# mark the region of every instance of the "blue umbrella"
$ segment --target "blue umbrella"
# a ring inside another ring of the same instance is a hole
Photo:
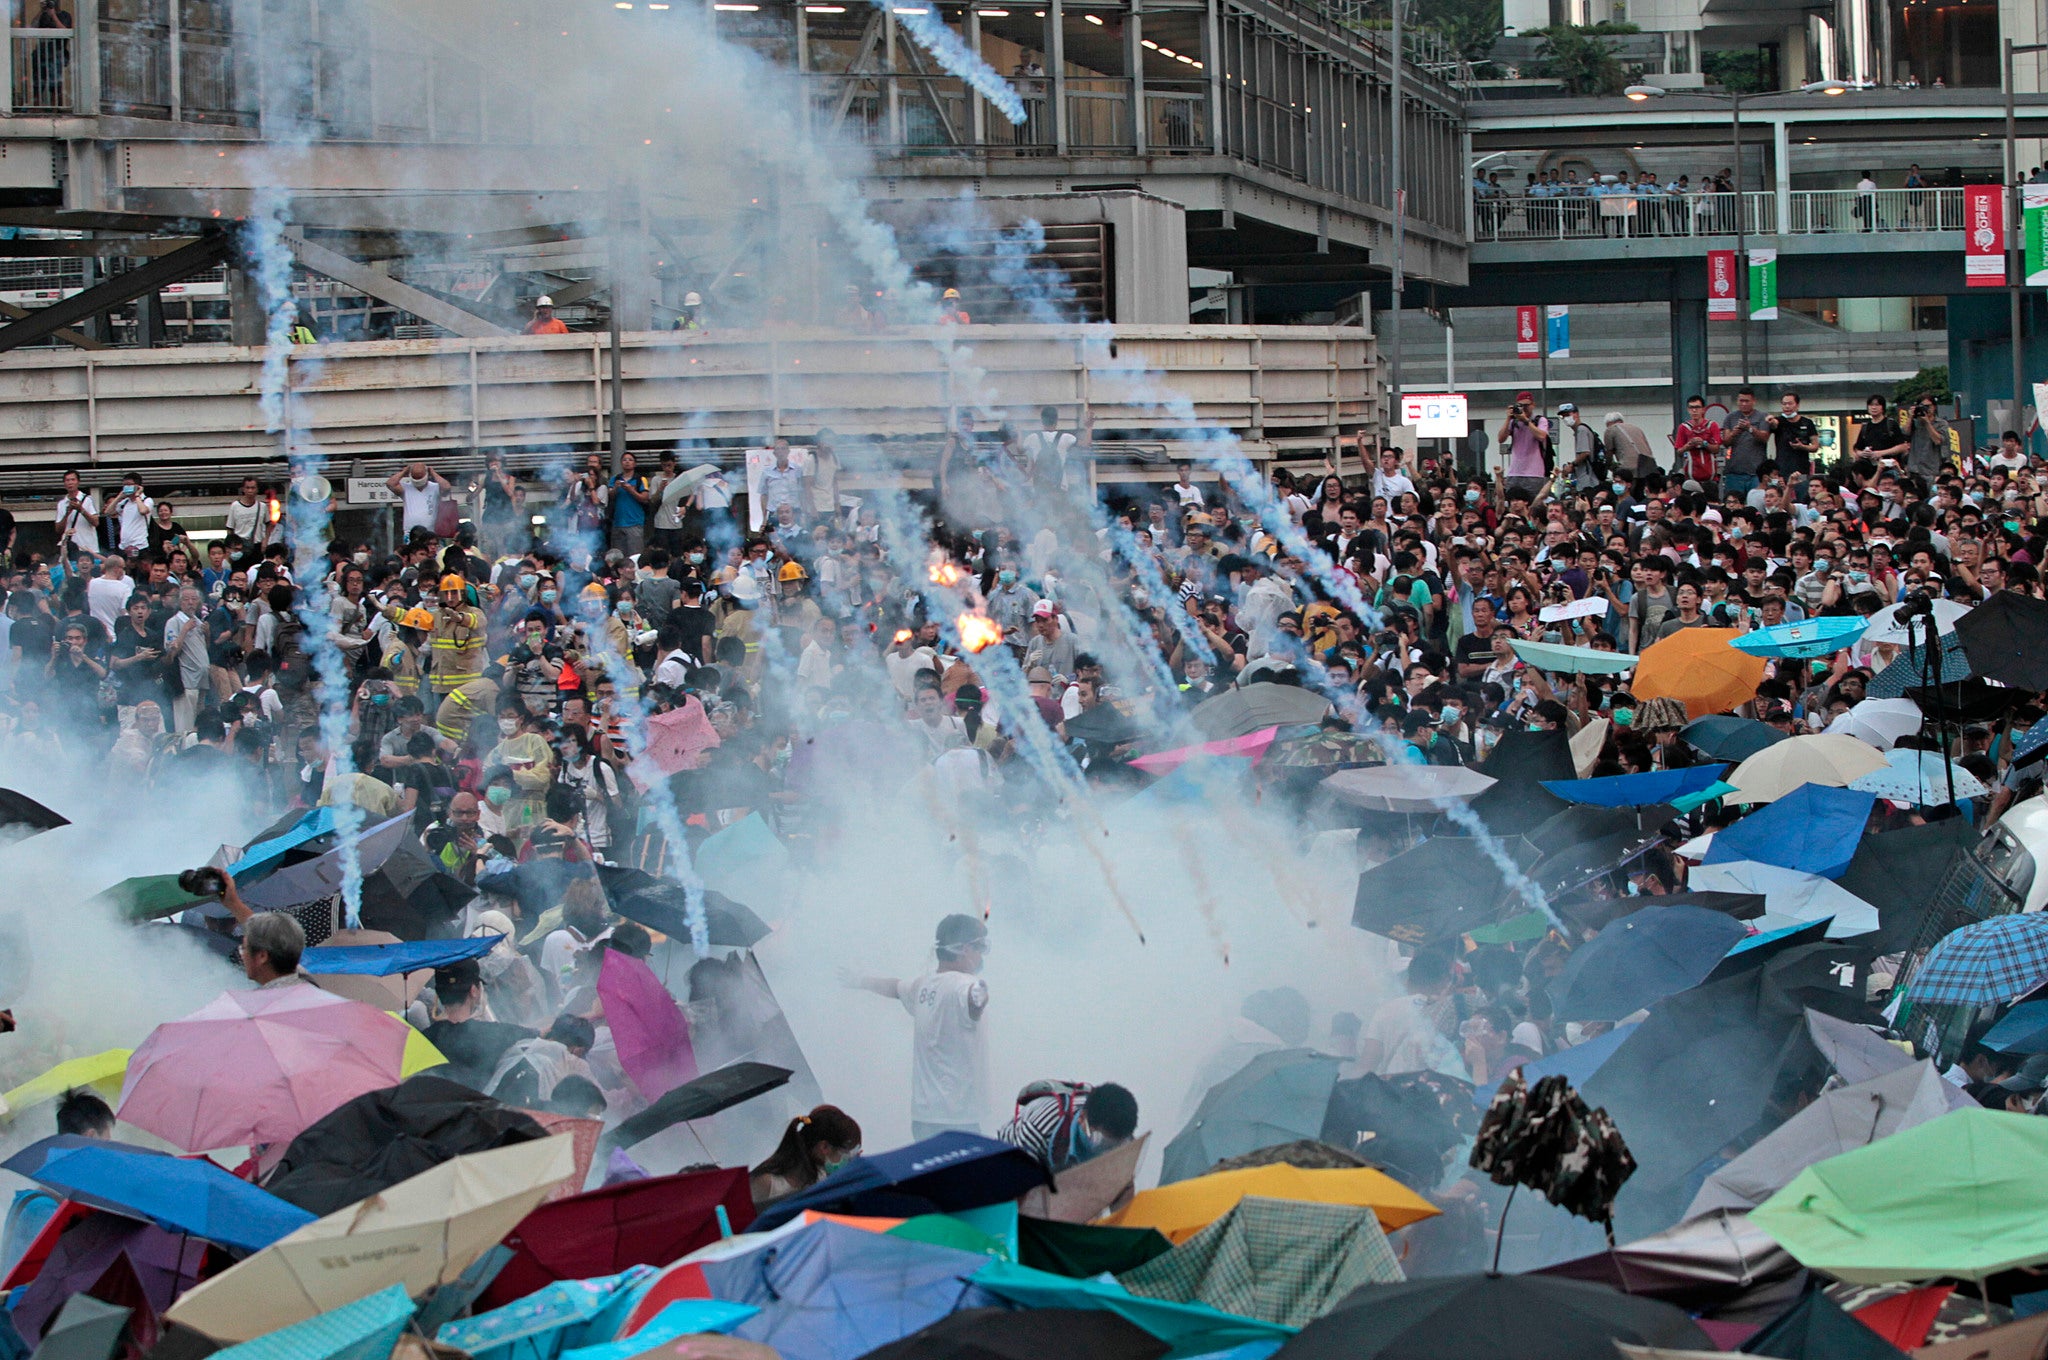
[[[1715,783],[1729,767],[1724,764],[1711,764],[1645,773],[1563,781],[1544,781],[1543,786],[1552,794],[1569,802],[1609,808],[1638,807],[1672,802],[1677,798],[1703,791]]]
[[[2013,751],[2014,765],[2026,764],[2040,758],[2044,752],[2048,752],[2048,717],[2043,717],[2015,740]]]
[[[706,1261],[698,1266],[715,1298],[757,1306],[761,1311],[732,1330],[737,1337],[770,1346],[784,1360],[854,1360],[964,1308],[1001,1306],[999,1298],[980,1287],[973,1278],[991,1259],[981,1254],[867,1231],[832,1222],[818,1222],[767,1243],[761,1249],[726,1260]]]
[[[1040,1162],[1017,1147],[970,1133],[950,1131],[889,1152],[860,1157],[802,1193],[780,1201],[757,1219],[753,1229],[765,1232],[809,1210],[896,1217],[949,1212],[1011,1201],[1051,1179]]]
[[[1909,690],[1921,687],[1928,682],[1928,650],[1918,643],[1899,652],[1897,658],[1875,675],[1866,687],[1866,697],[1885,699],[1902,697]],[[1933,681],[1939,684],[1952,684],[1968,678],[1974,673],[1958,636],[1949,632],[1938,637],[1938,660],[1934,664]]]
[[[0,1166],[61,1193],[65,1198],[235,1249],[258,1251],[313,1220],[316,1216],[224,1171],[207,1160],[174,1157],[131,1145],[93,1140],[51,1138],[31,1145]]]
[[[691,1335],[709,1333],[727,1333],[760,1311],[757,1307],[714,1299],[681,1299],[669,1303],[629,1337],[563,1351],[559,1360],[632,1360]]]
[[[1870,792],[1808,784],[1799,786],[1781,798],[1716,833],[1703,863],[1708,865],[1740,861],[1752,861],[1831,878],[1846,871],[1859,845],[1877,795]]]
[[[1639,1025],[1632,1023],[1619,1026],[1579,1045],[1525,1063],[1518,1069],[1531,1085],[1545,1076],[1562,1075],[1574,1089],[1582,1086],[1633,1033]],[[1496,1082],[1494,1086],[1475,1089],[1474,1102],[1482,1108],[1489,1106],[1500,1083]]]
[[[1996,1051],[2029,1054],[2048,1053],[2048,1001],[2030,1001],[2016,1006],[1994,1024],[1984,1035],[1981,1041],[1985,1046]]]
[[[1695,720],[1681,730],[1679,737],[1695,750],[1713,760],[1739,762],[1780,741],[1787,739],[1788,734],[1758,720],[1726,714],[1717,714]]]
[[[1907,994],[1915,1005],[1978,1005],[2006,1001],[2029,992],[2048,978],[2048,913],[2016,913],[1996,916],[1961,927],[1939,940],[1907,982]]]
[[[344,946],[319,946],[303,952],[300,969],[307,974],[350,974],[376,976],[388,976],[444,966],[454,962],[483,957],[504,937],[498,933],[454,939],[409,941],[383,945]]]
[[[1554,1014],[1567,1020],[1617,1020],[1673,994],[1699,984],[1736,943],[1747,935],[1747,926],[1728,915],[1702,907],[1683,905],[1637,911],[1607,924],[1594,939],[1575,951],[1551,989]]]
[[[335,815],[332,807],[318,807],[309,811],[291,827],[281,834],[248,847],[240,858],[229,866],[228,872],[239,881],[261,869],[272,865],[291,850],[335,830]]]
[[[1732,640],[1730,646],[1752,656],[1779,658],[1814,658],[1828,656],[1855,643],[1867,628],[1869,622],[1861,616],[1823,616],[1757,629]]]
[[[279,1330],[214,1353],[230,1360],[383,1360],[391,1354],[393,1346],[413,1316],[413,1305],[403,1285],[394,1286]]]

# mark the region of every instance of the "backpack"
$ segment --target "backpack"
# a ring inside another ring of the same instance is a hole
[[[305,628],[295,613],[286,613],[278,618],[273,661],[277,688],[282,691],[296,691],[304,688],[310,676],[310,662],[301,641]]]
[[[1051,1098],[1057,1102],[1058,1120],[1047,1139],[1046,1158],[1049,1167],[1065,1166],[1072,1159],[1075,1136],[1086,1098],[1093,1089],[1091,1084],[1048,1079],[1030,1083],[1019,1092],[1013,1118],[1021,1117],[1026,1105],[1040,1099]]]

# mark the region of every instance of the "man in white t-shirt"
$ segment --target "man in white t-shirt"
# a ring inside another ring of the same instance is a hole
[[[228,534],[248,544],[261,546],[268,536],[265,531],[268,526],[267,508],[260,500],[258,480],[252,476],[242,480],[237,496],[228,505],[225,512],[225,527]]]
[[[423,461],[416,461],[387,479],[387,487],[402,498],[401,537],[409,537],[416,528],[433,532],[441,497],[453,491],[453,484]]]
[[[79,474],[73,470],[63,474],[63,491],[54,510],[53,518],[58,527],[59,555],[68,551],[95,557],[99,551],[98,529],[100,508],[96,493],[81,489]]]
[[[1373,474],[1371,495],[1386,499],[1390,509],[1397,508],[1399,495],[1416,492],[1414,482],[1402,468],[1402,452],[1397,448],[1389,446],[1380,451],[1377,465]]]
[[[915,979],[847,977],[848,985],[900,1001],[914,1022],[912,1077],[912,1136],[916,1142],[950,1130],[978,1133],[988,1101],[988,1061],[984,1017],[989,991],[980,976],[989,944],[985,925],[976,917],[956,913],[941,920],[936,935],[937,970]]]
[[[131,557],[141,554],[148,549],[150,520],[156,504],[145,492],[139,474],[131,472],[124,477],[122,490],[108,507],[108,513],[116,517],[117,531],[116,545],[119,552]]]
[[[1450,959],[1436,950],[1424,950],[1411,958],[1405,978],[1406,994],[1383,1002],[1374,1012],[1361,1037],[1358,1056],[1359,1071],[1383,1076],[1425,1070],[1438,1071],[1466,1080],[1466,1067],[1437,1016],[1448,999],[1452,983]]]
[[[119,553],[107,555],[101,565],[101,574],[88,581],[86,589],[88,611],[106,630],[104,641],[112,639],[117,622],[134,590],[134,581],[125,574],[125,561]]]

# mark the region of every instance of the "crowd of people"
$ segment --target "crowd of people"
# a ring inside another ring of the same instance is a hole
[[[15,548],[6,565],[5,747],[19,758],[102,771],[110,792],[231,789],[254,824],[302,808],[353,804],[375,823],[406,815],[439,868],[472,888],[511,866],[623,864],[661,873],[674,827],[697,840],[754,815],[792,845],[818,830],[817,785],[792,778],[792,749],[877,713],[953,796],[1025,821],[1055,816],[1062,768],[1115,787],[1140,751],[1172,745],[1188,710],[1239,685],[1287,683],[1328,698],[1324,731],[1365,736],[1371,761],[1477,764],[1513,729],[1597,735],[1581,774],[1647,773],[1692,765],[1683,705],[1630,691],[1632,656],[1693,628],[1751,631],[1930,599],[1975,606],[2005,591],[2040,599],[2048,489],[2021,436],[1958,452],[1931,401],[1897,412],[1875,395],[1852,449],[1824,450],[1794,391],[1765,406],[1747,387],[1721,422],[1694,396],[1685,421],[1655,439],[1617,412],[1596,428],[1567,400],[1546,414],[1523,392],[1503,415],[1494,469],[1460,469],[1361,439],[1312,468],[1179,463],[1168,481],[1090,484],[1093,421],[1054,410],[983,432],[963,413],[938,456],[928,495],[861,488],[829,434],[803,449],[777,439],[736,495],[715,463],[684,471],[675,453],[609,468],[596,453],[545,478],[517,477],[497,455],[464,484],[421,462],[392,473],[397,551],[337,538],[308,560],[289,541],[296,490],[243,482],[220,535],[194,536],[132,475],[104,501],[67,473],[51,552]],[[507,936],[485,959],[442,967],[412,1012],[456,1078],[510,1102],[580,1114],[622,1113],[591,988],[607,951],[644,958],[660,941],[614,914],[586,871],[546,911],[485,889],[449,928]],[[940,923],[929,974],[846,981],[901,1004],[913,1023],[912,1119],[917,1135],[993,1129],[1059,1168],[1132,1138],[1139,1111],[1123,1086],[1036,1082],[1008,1103],[987,1087],[983,921],[963,914]],[[1583,938],[1567,931],[1530,950],[1423,949],[1406,964],[1407,993],[1328,1028],[1351,1073],[1389,1075],[1429,1068],[1479,1083],[1601,1032],[1550,1018],[1541,985]],[[1735,712],[1785,733],[1822,732],[1857,705],[1897,644],[1859,641],[1817,661],[1778,660]],[[808,1186],[861,1150],[859,1123],[834,1105],[793,1118],[753,1174],[764,1201]],[[262,988],[299,983],[298,958],[333,922],[249,909],[223,882],[248,978]],[[1965,725],[1953,749],[1990,792],[1969,815],[1993,816],[2038,785],[2041,766],[2014,763],[2009,735]],[[1668,846],[1633,863],[1622,892],[1683,890],[1689,865]],[[1613,666],[1532,665],[1517,642],[1615,654]],[[1361,836],[1364,866],[1397,853],[1417,834],[1412,819]],[[650,723],[698,734],[665,765],[641,749]],[[1880,805],[1875,826],[1962,815],[1958,809]],[[1733,820],[1709,807],[1690,816],[1688,832]],[[323,659],[347,677],[339,692],[320,681]]]

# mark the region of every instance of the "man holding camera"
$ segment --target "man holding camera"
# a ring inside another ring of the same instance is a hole
[[[1517,496],[1532,504],[1540,497],[1553,465],[1549,420],[1536,414],[1535,398],[1524,390],[1515,396],[1498,435],[1498,443],[1507,453],[1505,475],[1507,496],[1511,499]]]
[[[1939,417],[1937,405],[1932,398],[1923,396],[1915,404],[1912,411],[1906,467],[1908,472],[1931,484],[1946,462],[1950,451],[1949,423]]]

